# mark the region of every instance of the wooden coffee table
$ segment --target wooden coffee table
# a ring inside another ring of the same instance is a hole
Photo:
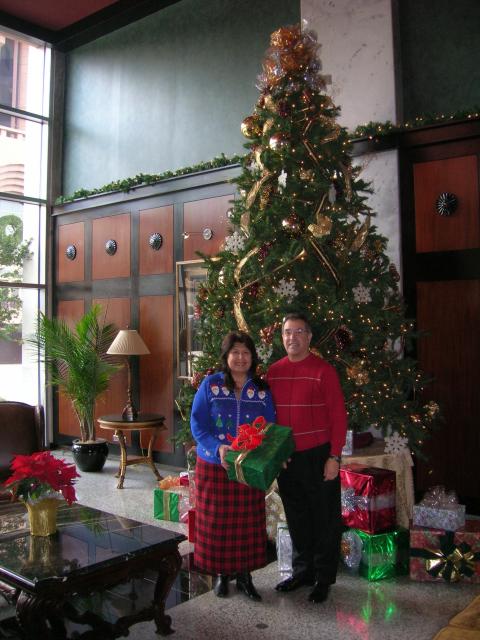
[[[17,504],[0,505],[0,581],[14,588],[17,618],[26,637],[41,640],[62,640],[70,638],[115,638],[127,635],[130,626],[141,621],[154,620],[157,633],[164,635],[172,633],[170,616],[165,614],[165,601],[179,571],[181,563],[178,545],[186,536],[158,527],[148,525],[77,504],[61,506],[58,513],[58,532],[46,538],[30,536],[25,517],[25,506]],[[78,598],[105,594],[120,584],[142,576],[153,569],[157,579],[152,586],[153,596],[141,609],[137,602],[132,613],[111,621],[89,608],[75,608]],[[76,631],[70,635],[72,623],[89,626],[88,630]]]

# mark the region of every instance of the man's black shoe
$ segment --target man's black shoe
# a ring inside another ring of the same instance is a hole
[[[308,600],[315,603],[319,603],[323,602],[327,599],[329,591],[329,586],[330,585],[316,582],[312,591],[308,596]]]
[[[236,584],[237,590],[241,591],[251,599],[255,601],[259,601],[262,599],[260,594],[256,590],[253,584],[251,576],[249,573],[243,573],[237,575],[237,579]]]
[[[228,596],[229,588],[229,575],[218,575],[215,581],[213,589],[214,593],[218,597],[224,598]]]
[[[280,592],[290,592],[295,590],[301,587],[306,585],[311,586],[314,584],[314,579],[309,576],[305,573],[300,573],[295,575],[295,574],[276,585],[275,589]]]

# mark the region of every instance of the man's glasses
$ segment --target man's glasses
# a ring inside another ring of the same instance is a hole
[[[298,328],[296,329],[286,329],[283,331],[283,335],[290,337],[294,335],[301,336],[305,335],[309,333],[307,329],[302,328]]]

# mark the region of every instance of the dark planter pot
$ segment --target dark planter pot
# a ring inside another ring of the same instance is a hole
[[[89,443],[84,443],[76,439],[72,444],[72,455],[77,466],[81,471],[88,472],[97,472],[102,470],[109,453],[108,444],[106,440],[99,440]]]

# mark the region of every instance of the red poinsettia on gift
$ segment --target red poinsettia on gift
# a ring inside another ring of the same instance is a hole
[[[262,442],[265,436],[264,428],[266,424],[266,419],[262,416],[258,416],[251,424],[245,424],[238,426],[237,435],[235,438],[229,434],[227,434],[227,438],[231,444],[233,450],[237,451],[244,450],[252,450],[258,447]]]
[[[34,503],[47,498],[56,498],[61,499],[60,493],[69,505],[76,500],[74,485],[77,477],[80,477],[76,470],[75,464],[70,464],[54,456],[49,451],[35,453],[31,455],[16,455],[11,464],[12,475],[5,481],[4,485],[12,489],[15,496],[25,502]]]

